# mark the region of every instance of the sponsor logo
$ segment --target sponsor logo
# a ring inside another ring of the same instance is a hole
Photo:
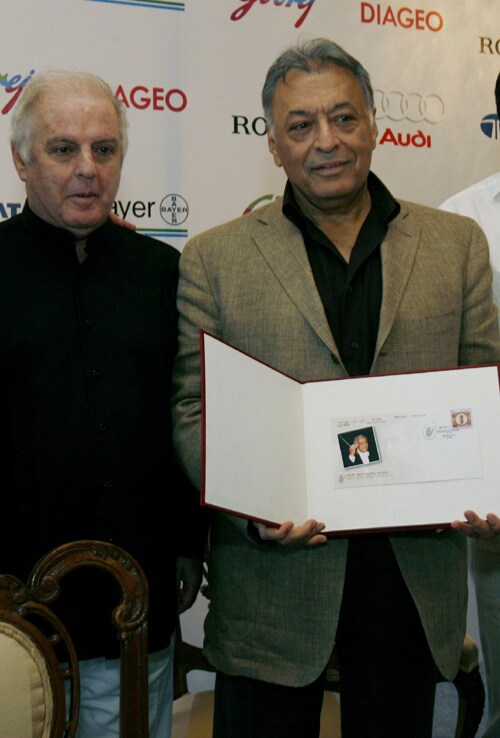
[[[137,232],[146,236],[159,239],[160,238],[170,239],[175,238],[188,238],[188,229],[172,228],[148,228],[138,227]]]
[[[189,209],[188,204],[184,198],[177,194],[169,194],[160,202],[160,215],[165,222],[172,226],[178,226],[185,222],[189,214]]]
[[[134,201],[126,201],[116,200],[113,204],[112,209],[115,214],[124,220],[128,217],[133,217],[137,219],[140,219],[145,217],[150,218],[152,217],[152,209],[156,202],[152,201],[145,202],[140,200]]]
[[[187,96],[183,91],[177,88],[166,90],[160,87],[155,87],[149,88],[145,86],[139,85],[133,87],[128,94],[122,85],[119,85],[115,93],[115,97],[122,101],[127,108],[132,107],[139,109],[150,109],[163,111],[167,109],[173,112],[181,112],[187,107]]]
[[[125,201],[117,199],[113,204],[112,209],[115,214],[123,219],[132,218],[136,220],[149,219],[153,218],[156,213],[157,201]],[[168,195],[160,202],[159,211],[162,219],[171,226],[178,226],[185,222],[188,216],[189,208],[186,200],[179,195]],[[187,229],[178,227],[162,228],[137,227],[137,231],[149,236],[169,238],[176,237],[185,238],[188,234]],[[0,202],[0,219],[5,220],[20,213],[23,206],[21,202]]]
[[[170,227],[166,228],[137,227],[137,232],[156,238],[186,238],[188,234],[188,229],[178,227],[187,220],[189,209],[186,200],[179,195],[171,194],[163,197],[158,207],[157,201],[127,201],[117,200],[113,203],[112,211],[122,219],[133,218],[137,220],[152,219],[158,211],[161,217]]]
[[[0,202],[0,218],[4,220],[14,216],[21,212],[22,207],[22,203],[4,202]]]
[[[232,133],[236,135],[242,135],[240,134],[250,135],[254,134],[260,136],[264,136],[266,133],[266,121],[264,117],[260,116],[250,119],[246,116],[240,115],[232,115],[233,125]]]
[[[495,40],[489,37],[483,36],[479,36],[480,45],[480,49],[479,53],[484,54],[488,53],[500,55],[500,38]]]
[[[425,135],[420,129],[415,133],[403,133],[399,132],[395,133],[391,128],[386,128],[379,141],[379,145],[383,145],[389,143],[396,146],[422,148],[426,147],[431,149],[431,135]]]
[[[99,2],[111,4],[131,5],[135,6],[159,9],[163,10],[184,11],[185,9],[185,2],[179,2],[167,0],[85,0],[88,2]]]
[[[378,3],[374,4],[367,2],[361,2],[361,23],[374,23],[377,25],[391,25],[405,29],[426,30],[437,32],[443,28],[443,18],[441,14],[436,11],[428,11],[421,9],[412,9],[404,6],[397,8],[390,5],[384,6]]]
[[[250,10],[256,5],[274,4],[275,6],[286,7],[288,8],[293,7],[302,12],[293,27],[298,28],[303,24],[314,4],[315,0],[239,0],[240,4],[230,15],[231,21],[238,21],[245,17]]]
[[[374,90],[374,96],[376,111],[376,118],[379,119],[387,118],[393,121],[399,121],[406,120],[417,123],[424,121],[433,124],[437,124],[442,120],[444,113],[444,104],[442,99],[435,94],[423,95],[414,92],[410,93],[405,93],[398,91],[385,92],[381,90]]]
[[[500,120],[497,114],[492,114],[484,116],[482,120],[480,126],[483,133],[485,135],[489,138],[496,140],[500,139]]]
[[[271,194],[267,194],[258,198],[251,203],[244,209],[243,214],[244,215],[254,211],[258,208],[263,205],[268,204],[274,200],[279,196]]]
[[[4,115],[8,113],[13,107],[17,101],[24,87],[30,80],[35,73],[33,68],[25,78],[20,74],[11,75],[7,73],[0,73],[0,89],[3,89],[8,97],[7,101],[0,109],[0,113]]]

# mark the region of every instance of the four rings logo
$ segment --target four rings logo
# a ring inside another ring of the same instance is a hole
[[[387,93],[381,90],[374,90],[374,96],[376,111],[376,118],[379,119],[387,118],[392,121],[400,121],[405,120],[417,123],[424,121],[433,124],[439,123],[442,119],[445,111],[443,100],[439,96],[432,94],[425,96],[418,93],[405,93],[398,91],[392,91]]]

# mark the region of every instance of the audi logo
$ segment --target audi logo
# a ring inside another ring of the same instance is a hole
[[[381,90],[374,90],[374,96],[376,111],[376,119],[388,118],[393,121],[399,121],[406,120],[417,123],[424,121],[433,124],[438,123],[442,120],[444,113],[444,104],[441,98],[434,94],[424,96],[418,93],[405,93],[397,91],[392,91],[387,93]]]

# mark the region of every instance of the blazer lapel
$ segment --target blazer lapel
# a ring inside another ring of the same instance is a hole
[[[375,354],[373,363],[375,363],[393,325],[413,267],[420,237],[420,230],[412,228],[408,211],[402,206],[401,214],[390,224],[388,233],[381,247],[383,288],[383,295]]]
[[[276,208],[269,208],[259,221],[252,235],[259,250],[287,294],[318,336],[341,363],[340,355],[334,341],[313,276],[301,234],[298,230],[281,212],[281,199],[276,204]]]
[[[315,332],[342,365],[340,355],[330,330],[319,294],[316,287],[301,234],[281,213],[281,200],[278,200],[273,208],[267,208],[257,223],[252,235],[257,246],[283,288]],[[408,212],[402,204],[401,214],[390,224],[388,233],[381,247],[383,287],[383,295],[378,334],[373,364],[375,363],[393,325],[413,267],[421,232],[412,226]]]

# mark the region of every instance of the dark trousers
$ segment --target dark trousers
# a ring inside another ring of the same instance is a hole
[[[436,679],[438,675],[414,604],[402,577],[387,536],[364,536],[350,539],[345,584],[336,641],[340,667],[342,738],[431,738]],[[306,687],[293,688],[246,678],[217,674],[213,738],[319,738],[319,718],[323,697],[324,675]]]
[[[219,672],[216,677],[213,738],[318,738],[324,681],[323,675],[317,680],[306,687],[294,688],[243,677],[228,676]]]

